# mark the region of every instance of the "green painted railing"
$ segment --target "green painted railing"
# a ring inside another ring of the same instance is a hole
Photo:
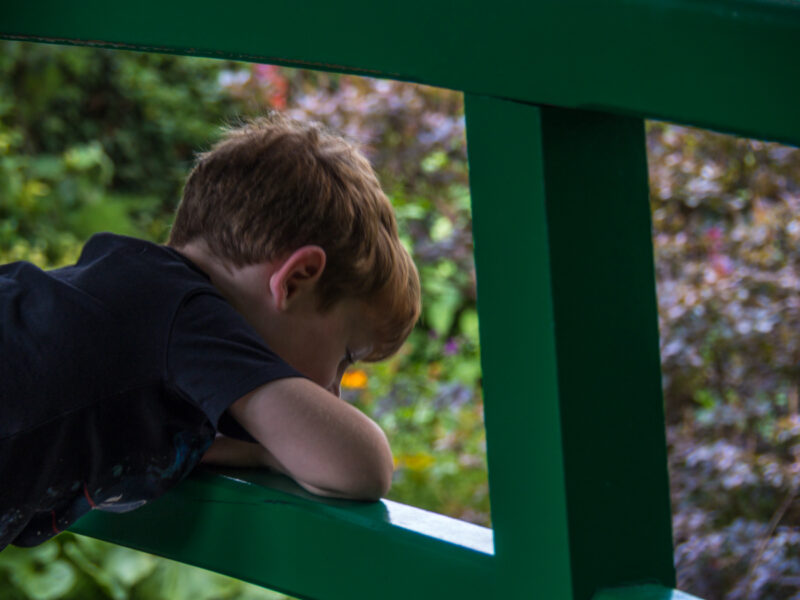
[[[234,471],[200,470],[160,500],[135,511],[113,516],[95,510],[81,519],[72,531],[98,537],[209,569],[298,596],[312,598],[364,598],[397,600],[417,597],[420,583],[424,582],[426,593],[438,598],[468,598],[473,593],[492,598],[492,530],[389,501],[369,503],[319,499],[283,477],[249,470]]]
[[[124,516],[95,512],[81,520],[75,530],[231,575],[304,598],[341,599],[542,598],[612,600],[685,600],[690,597],[672,589],[674,580],[643,118],[657,118],[800,146],[800,68],[795,56],[800,40],[800,2],[785,0],[547,0],[451,3],[443,0],[278,2],[271,0],[139,0],[135,2],[29,0],[0,6],[0,38],[232,58],[414,81],[465,92],[477,271],[493,531],[388,501],[371,505],[326,501],[306,495],[286,480],[252,472],[198,472],[158,502]]]

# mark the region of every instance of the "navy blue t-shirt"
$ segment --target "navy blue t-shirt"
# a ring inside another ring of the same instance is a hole
[[[278,378],[301,376],[267,347],[259,336],[217,291],[202,271],[174,250],[151,243],[109,234],[98,234],[87,243],[76,265],[46,272],[24,261],[0,267],[0,550],[10,543],[23,546],[35,545],[59,533],[92,508],[120,512],[135,509],[173,486],[196,465],[215,436],[221,417],[241,433],[225,412],[231,403],[257,387]]]

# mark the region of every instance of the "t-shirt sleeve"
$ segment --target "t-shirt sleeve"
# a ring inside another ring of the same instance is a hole
[[[209,292],[201,292],[186,298],[174,317],[167,352],[167,376],[171,384],[190,402],[204,412],[216,429],[222,424],[226,434],[245,439],[250,438],[237,423],[227,415],[220,421],[227,408],[238,399],[260,386],[274,380],[289,377],[304,377],[269,349],[257,333],[233,307],[221,297]]]

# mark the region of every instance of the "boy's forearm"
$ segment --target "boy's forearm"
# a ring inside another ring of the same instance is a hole
[[[289,475],[286,470],[270,452],[260,444],[242,441],[219,434],[202,458],[200,463],[220,466],[261,468],[265,467],[282,474]],[[350,497],[335,490],[324,489],[302,482],[297,482],[305,489],[320,496],[345,498]]]
[[[378,425],[356,409],[310,381],[299,378],[287,378],[269,383],[231,405],[231,413],[248,432],[270,450],[266,460],[274,460],[278,467],[309,491],[321,495],[366,500],[376,500],[386,494],[391,484],[393,465],[391,450],[385,435]]]

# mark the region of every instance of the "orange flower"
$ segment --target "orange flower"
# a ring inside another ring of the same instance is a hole
[[[366,386],[368,381],[368,377],[365,371],[361,370],[354,370],[348,371],[342,375],[341,386],[345,388],[358,389],[364,389]]]

